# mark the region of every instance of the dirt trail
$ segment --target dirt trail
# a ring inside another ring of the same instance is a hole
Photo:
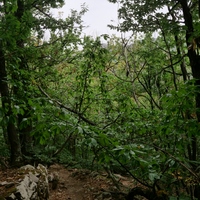
[[[124,199],[123,195],[119,193],[119,191],[116,187],[111,180],[112,179],[107,178],[106,174],[102,175],[96,172],[92,172],[88,170],[81,170],[73,169],[71,170],[67,169],[60,165],[54,165],[50,167],[48,171],[51,173],[57,173],[59,179],[57,188],[54,190],[50,189],[50,199],[48,200],[120,200]],[[130,180],[125,180],[127,179],[123,178],[119,181],[121,181],[123,187],[125,188],[128,186],[132,187],[132,184]]]
[[[88,179],[87,181],[76,178],[74,173],[77,171],[73,170],[68,170],[61,166],[57,165],[56,166],[52,166],[49,170],[49,172],[58,173],[58,178],[59,178],[58,182],[58,186],[55,190],[51,190],[50,193],[50,200],[68,200],[68,199],[72,200],[93,199],[91,196],[91,195],[88,190],[89,190],[88,185]]]
[[[49,176],[54,177],[58,177],[57,181],[51,182],[51,180],[49,184],[50,190],[50,195],[49,200],[124,200],[124,194],[128,192],[128,188],[132,188],[134,184],[132,183],[132,179],[127,178],[116,174],[117,185],[121,187],[120,189],[116,187],[116,183],[115,185],[112,180],[106,173],[100,173],[92,171],[85,169],[68,169],[61,165],[55,164],[48,169]],[[2,181],[7,180],[14,181],[19,179],[18,174],[16,171],[18,169],[11,169],[0,169],[0,180]],[[1,197],[1,192],[5,192],[3,191],[4,190],[0,191],[0,195]]]

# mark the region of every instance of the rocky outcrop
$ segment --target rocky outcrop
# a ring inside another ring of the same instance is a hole
[[[49,196],[48,175],[47,169],[43,165],[39,164],[37,168],[34,167],[30,165],[27,165],[20,168],[16,173],[17,173],[15,179],[11,181],[8,181],[0,182],[0,186],[4,188],[5,192],[4,193],[0,198],[2,200],[48,200]]]

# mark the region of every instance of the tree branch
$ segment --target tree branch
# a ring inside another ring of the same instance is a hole
[[[60,106],[60,107],[65,109],[72,113],[76,114],[77,116],[85,122],[93,126],[94,126],[98,125],[96,123],[91,121],[83,116],[82,113],[81,113],[77,111],[62,104],[61,102],[50,97],[50,95],[45,92],[41,87],[41,86],[38,85],[39,90],[49,99],[55,103],[56,104]]]

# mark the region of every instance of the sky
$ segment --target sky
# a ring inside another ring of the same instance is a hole
[[[102,34],[106,34],[113,35],[111,34],[119,35],[121,35],[114,30],[112,30],[108,27],[107,26],[108,24],[117,25],[118,21],[117,12],[118,5],[108,2],[108,0],[66,0],[65,2],[65,6],[57,11],[57,16],[59,12],[63,12],[63,17],[65,17],[69,14],[71,9],[73,9],[79,11],[81,10],[81,5],[85,4],[88,8],[87,14],[86,12],[83,18],[82,18],[85,26],[90,26],[83,31],[88,35],[95,36],[93,37],[98,36]]]

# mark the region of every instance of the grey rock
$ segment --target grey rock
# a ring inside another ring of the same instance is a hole
[[[3,199],[8,200],[48,200],[49,198],[49,192],[48,175],[47,168],[40,164],[37,168],[33,167],[34,166],[28,165],[24,166],[19,169],[19,173],[24,177],[14,183],[12,190],[14,192],[10,193],[8,190],[8,194],[3,197]],[[0,184],[5,186],[5,187],[10,184],[9,182],[5,181]]]

